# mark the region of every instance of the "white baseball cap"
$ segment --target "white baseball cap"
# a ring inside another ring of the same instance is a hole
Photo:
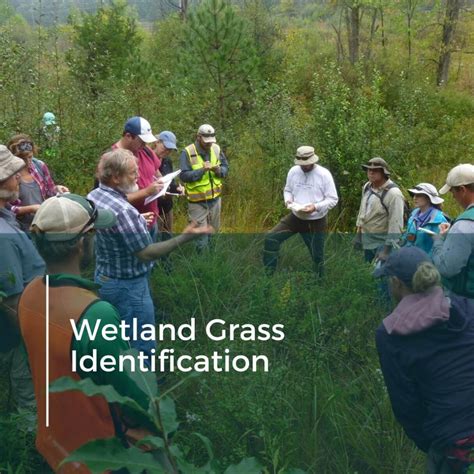
[[[198,135],[202,137],[203,141],[206,143],[216,143],[215,133],[215,129],[210,125],[208,124],[204,124],[199,127],[198,131]]]
[[[440,194],[444,194],[448,192],[451,188],[464,185],[473,184],[474,182],[474,164],[460,164],[449,171],[448,175],[446,179],[446,183],[440,190]]]

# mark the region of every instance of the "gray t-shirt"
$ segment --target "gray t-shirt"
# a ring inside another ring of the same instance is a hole
[[[20,198],[22,206],[27,206],[37,204],[41,204],[43,201],[43,199],[39,185],[34,180],[30,182],[20,181]],[[28,231],[30,227],[34,217],[33,213],[27,214],[17,217],[19,222],[22,230]]]

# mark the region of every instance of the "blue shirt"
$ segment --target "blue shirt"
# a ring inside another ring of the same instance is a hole
[[[19,228],[15,214],[4,208],[0,208],[0,291],[4,292],[7,296],[11,296],[22,293],[24,286],[36,277],[44,275],[45,271],[45,264],[28,236]]]
[[[420,231],[420,227],[425,228],[436,233],[439,233],[439,225],[448,221],[441,210],[435,208],[431,208],[431,212],[420,226],[419,213],[419,208],[416,208],[411,214],[407,223],[407,229],[402,238],[402,246],[415,246],[420,248],[431,255],[434,241],[432,236],[424,232]]]
[[[107,229],[96,229],[96,269],[98,273],[111,278],[122,279],[130,279],[145,275],[153,267],[153,262],[142,262],[134,255],[152,243],[152,239],[147,229],[146,222],[137,209],[129,203],[124,193],[101,184],[89,194],[88,199],[92,200],[99,209],[107,209],[113,212],[117,218],[117,225]]]

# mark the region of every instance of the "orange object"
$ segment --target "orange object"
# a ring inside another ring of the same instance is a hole
[[[54,471],[63,474],[90,474],[88,467],[78,463],[69,463],[58,469],[59,463],[73,451],[90,440],[113,437],[115,433],[113,421],[108,404],[104,398],[99,396],[89,397],[78,391],[71,391],[60,393],[49,393],[49,427],[46,427],[46,288],[44,278],[36,278],[25,289],[19,303],[18,313],[21,330],[28,354],[37,403],[38,419],[38,427],[36,441],[36,447]],[[76,380],[80,380],[79,375],[71,371],[71,351],[73,336],[70,318],[78,322],[84,312],[98,298],[93,292],[77,287],[63,286],[49,289],[49,383],[63,376],[69,376]]]

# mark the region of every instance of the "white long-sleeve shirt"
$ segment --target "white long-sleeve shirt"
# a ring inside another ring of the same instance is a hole
[[[291,201],[303,205],[311,203],[315,205],[316,211],[310,214],[292,210],[293,214],[297,217],[303,220],[311,220],[320,219],[327,215],[328,211],[336,206],[338,202],[338,196],[333,178],[329,170],[319,165],[315,165],[311,171],[305,173],[299,165],[295,165],[289,170],[284,191],[284,197],[285,203]]]

